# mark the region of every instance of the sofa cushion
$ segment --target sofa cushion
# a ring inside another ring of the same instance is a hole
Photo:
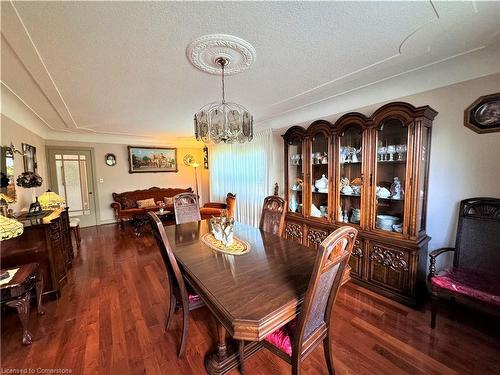
[[[138,208],[144,208],[156,206],[156,204],[154,198],[151,198],[147,199],[139,200],[136,202]]]
[[[493,278],[467,271],[454,269],[443,271],[431,278],[431,284],[435,287],[441,288],[446,290],[479,300],[500,306],[500,278]]]
[[[285,353],[290,356],[292,356],[292,349],[293,339],[296,329],[297,323],[297,319],[294,319],[285,325],[265,337],[265,340]]]

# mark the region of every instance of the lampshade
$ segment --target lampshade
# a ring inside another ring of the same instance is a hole
[[[7,240],[19,236],[23,233],[24,229],[23,224],[18,221],[14,219],[8,218],[0,215],[0,241]]]
[[[65,199],[62,197],[51,191],[47,191],[39,196],[38,198],[38,202],[39,202],[43,209],[54,208],[60,207],[60,205],[65,203]]]
[[[0,193],[0,202],[3,201],[6,203],[13,203],[14,201],[14,199],[13,199],[9,196],[3,193]]]

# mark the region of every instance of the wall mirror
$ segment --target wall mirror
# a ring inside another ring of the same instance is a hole
[[[22,143],[23,158],[24,166],[24,171],[27,172],[32,172],[36,174],[37,170],[36,149],[37,148],[28,144]]]
[[[14,171],[14,156],[11,148],[4,146],[0,147],[0,163],[1,181],[1,185],[0,192],[6,195],[15,201],[16,198],[15,182]]]

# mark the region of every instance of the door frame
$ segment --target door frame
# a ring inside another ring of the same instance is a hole
[[[51,168],[50,151],[60,150],[64,150],[85,151],[90,152],[90,160],[92,173],[93,189],[96,222],[95,224],[96,226],[101,225],[100,205],[99,203],[100,197],[96,174],[96,166],[95,151],[93,147],[70,146],[60,145],[45,145],[46,153],[47,170],[48,180],[48,188],[52,190],[52,186],[50,186],[52,182],[51,179],[52,173],[56,173]]]

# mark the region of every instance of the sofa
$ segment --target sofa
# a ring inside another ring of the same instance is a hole
[[[226,210],[229,217],[234,217],[234,214],[236,202],[236,194],[228,193],[226,197],[226,202],[222,203],[208,202],[204,206],[200,208],[201,220],[208,219],[214,216],[220,216],[222,210]]]
[[[131,191],[119,193],[112,193],[113,203],[111,203],[111,207],[113,208],[115,217],[119,222],[122,229],[124,228],[124,222],[132,219],[137,216],[145,214],[150,211],[157,211],[159,208],[158,203],[161,202],[165,203],[165,210],[174,212],[173,205],[173,200],[167,202],[167,198],[172,198],[178,194],[187,192],[191,193],[194,191],[190,188],[185,189],[179,188],[166,188],[152,187],[147,189]],[[139,208],[137,201],[149,199],[152,198],[157,205]]]

